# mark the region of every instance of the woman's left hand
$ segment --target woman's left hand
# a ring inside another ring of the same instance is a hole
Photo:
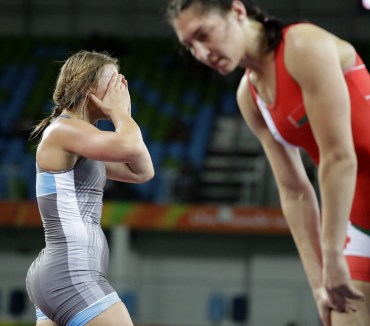
[[[340,312],[356,311],[356,308],[350,300],[355,300],[364,301],[364,294],[358,290],[352,285],[349,271],[347,263],[343,254],[327,254],[324,260],[324,283],[330,299],[330,301],[334,309]]]

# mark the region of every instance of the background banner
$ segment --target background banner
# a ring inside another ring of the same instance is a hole
[[[117,225],[125,225],[131,229],[162,230],[199,231],[208,232],[231,233],[284,234],[289,234],[289,230],[281,211],[278,209],[262,207],[258,208],[231,206],[175,204],[173,205],[165,205],[138,203],[105,202],[103,209],[102,220],[102,224],[103,228],[107,228]],[[0,226],[26,227],[41,227],[42,225],[36,202],[15,202],[8,201],[4,202],[0,202]]]

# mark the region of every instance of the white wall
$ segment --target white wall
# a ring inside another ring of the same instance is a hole
[[[312,326],[319,325],[316,310],[308,284],[291,238],[278,236],[218,235],[175,233],[133,232],[127,245],[131,248],[126,267],[121,265],[122,278],[120,279],[112,261],[111,277],[117,289],[134,291],[137,295],[138,309],[135,321],[139,324],[184,325],[188,326],[211,325],[207,317],[207,307],[210,297],[215,293],[223,295],[229,305],[233,297],[246,294],[250,300],[250,319],[246,325],[251,326],[271,325],[284,326],[289,322],[295,322],[299,325]],[[219,326],[236,325],[231,321],[230,310]],[[116,252],[123,249],[112,246],[112,258],[119,257]],[[111,236],[113,241],[115,236],[120,237],[122,230],[115,229]]]

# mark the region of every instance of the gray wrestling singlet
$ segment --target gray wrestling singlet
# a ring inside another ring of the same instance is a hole
[[[53,173],[37,168],[36,189],[37,199],[44,229],[46,246],[32,264],[29,269],[26,279],[27,290],[31,301],[49,318],[59,325],[66,325],[73,316],[98,300],[115,291],[108,282],[106,278],[109,256],[109,251],[106,239],[100,225],[102,206],[103,189],[106,178],[105,167],[103,162],[82,158],[76,164],[74,168],[63,172]]]

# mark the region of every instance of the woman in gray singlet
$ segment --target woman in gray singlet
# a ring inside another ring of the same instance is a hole
[[[100,224],[102,209],[103,190],[106,178],[122,182],[141,183],[148,181],[153,177],[154,171],[149,153],[143,141],[140,129],[131,116],[131,103],[126,79],[118,72],[119,66],[117,60],[104,53],[81,51],[70,57],[62,66],[53,96],[54,108],[52,115],[39,123],[32,133],[33,137],[42,134],[36,155],[36,190],[38,205],[44,228],[46,245],[29,268],[26,280],[27,290],[31,301],[36,305],[37,326],[65,325],[70,326],[99,326],[132,326],[132,321],[124,305],[106,278],[109,256],[108,245]],[[115,132],[102,131],[93,126],[98,119],[110,119],[115,127]]]

